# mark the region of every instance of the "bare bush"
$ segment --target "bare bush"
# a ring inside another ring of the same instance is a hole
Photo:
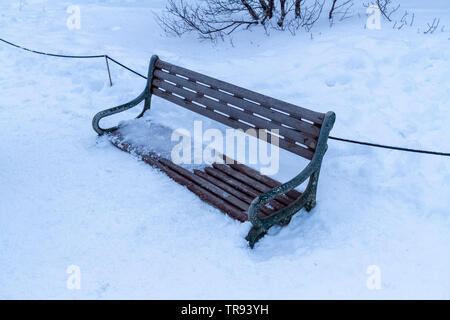
[[[341,21],[349,17],[350,17],[350,13],[351,9],[353,6],[353,1],[351,0],[333,0],[331,8],[329,12],[328,17],[332,24],[335,17],[335,16],[339,16],[339,20]]]
[[[376,5],[379,9],[382,15],[390,22],[392,22],[391,16],[396,12],[397,12],[400,7],[400,5],[393,7],[392,0],[373,0],[375,1],[370,1],[366,4],[364,4],[365,7],[369,7],[371,5]]]
[[[292,33],[301,28],[309,30],[319,18],[322,12],[325,0],[293,0],[207,0],[193,4],[189,4],[186,0],[168,0],[165,14],[158,17],[159,23],[166,33],[178,35],[179,36],[188,32],[196,32],[201,39],[215,40],[221,39],[235,31],[241,29],[247,29],[259,25],[265,28],[273,28],[282,30],[289,29]]]
[[[435,17],[433,21],[430,25],[430,23],[427,23],[428,28],[425,32],[424,30],[424,34],[433,34],[435,32],[439,25],[440,21],[440,19],[436,18]]]

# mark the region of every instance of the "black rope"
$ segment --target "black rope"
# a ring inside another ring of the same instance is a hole
[[[0,41],[17,48],[30,52],[42,55],[65,58],[80,59],[104,58],[106,58],[107,65],[111,86],[112,84],[111,77],[110,75],[108,61],[109,60],[129,71],[142,78],[147,79],[147,77],[130,68],[109,56],[105,54],[103,55],[67,55],[48,53],[29,49],[0,38]]]
[[[0,38],[0,41],[20,49],[37,54],[55,57],[68,58],[78,59],[101,58],[105,58],[106,60],[110,82],[112,87],[111,75],[109,70],[108,59],[123,68],[146,80],[147,77],[134,70],[105,54],[103,55],[64,55],[47,53],[33,50],[20,46]],[[347,139],[331,136],[329,136],[329,140],[330,139],[343,142],[356,144],[369,146],[400,151],[419,153],[443,156],[450,156],[450,153],[423,150],[406,148],[379,144]]]
[[[0,37],[0,41],[7,44],[25,51],[41,55],[64,58],[77,59],[87,59],[100,58],[104,58],[106,62],[106,65],[110,83],[111,88],[112,86],[112,82],[110,70],[108,62],[109,57],[106,55],[67,55],[48,53],[29,49],[10,42],[1,38]]]
[[[450,156],[450,153],[422,150],[399,147],[384,145],[372,143],[353,140],[329,136],[329,139],[345,142],[350,143],[364,145],[374,147],[389,149],[394,150],[410,152],[427,154],[445,156]]]
[[[15,44],[0,38],[0,41],[20,49],[30,52],[42,55],[65,58],[80,59],[99,58],[103,58],[107,56],[105,55],[65,55],[48,53],[32,50]]]
[[[147,77],[128,67],[124,65],[116,60],[112,58],[107,55],[106,54],[107,59],[108,59],[125,69],[145,79],[147,79]]]

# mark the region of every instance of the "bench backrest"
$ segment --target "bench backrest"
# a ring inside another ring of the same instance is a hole
[[[259,139],[259,129],[265,129],[269,139],[271,129],[279,129],[279,147],[311,160],[314,154],[325,114],[313,111],[254,92],[231,84],[157,59],[153,73],[151,90],[153,94],[202,115],[236,129],[255,131]]]

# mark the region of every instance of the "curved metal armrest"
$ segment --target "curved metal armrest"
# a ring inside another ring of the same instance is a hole
[[[116,107],[101,111],[95,115],[92,121],[92,125],[95,131],[100,135],[102,135],[107,132],[111,132],[117,129],[119,127],[117,126],[105,129],[101,128],[99,124],[100,120],[106,117],[125,111],[134,107],[144,100],[146,97],[146,90],[144,90],[138,97],[131,101],[125,104]],[[139,117],[144,113],[141,113]]]
[[[151,59],[149,65],[147,83],[146,87],[142,93],[138,97],[131,101],[125,104],[116,107],[101,111],[95,115],[92,121],[92,125],[94,130],[100,135],[102,135],[107,132],[111,132],[117,130],[118,126],[113,127],[105,129],[101,128],[99,124],[100,120],[106,117],[125,111],[134,107],[144,100],[145,100],[144,107],[142,111],[137,117],[138,118],[142,117],[145,112],[150,108],[151,91],[151,87],[153,78],[153,74],[158,56],[154,55]]]
[[[265,228],[263,222],[258,216],[259,208],[272,200],[273,200],[281,195],[286,193],[292,190],[303,183],[309,178],[317,171],[320,169],[320,163],[316,163],[311,162],[302,172],[292,179],[285,183],[266,192],[261,194],[253,200],[249,208],[248,213],[249,221],[251,221],[254,226],[261,228]]]
[[[283,194],[293,189],[303,183],[315,173],[320,170],[323,157],[327,149],[327,139],[335,121],[335,116],[334,112],[327,112],[324,119],[318,141],[316,151],[311,161],[300,174],[289,181],[264,193],[263,193],[254,199],[249,207],[248,214],[249,221],[256,227],[262,229],[266,229],[263,220],[258,217],[258,214],[260,207]]]

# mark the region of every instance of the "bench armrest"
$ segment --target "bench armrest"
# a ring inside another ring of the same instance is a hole
[[[92,125],[94,129],[99,135],[103,135],[105,133],[115,131],[119,126],[115,126],[110,128],[101,128],[99,124],[100,120],[106,117],[125,111],[134,107],[144,100],[146,97],[146,90],[138,96],[138,97],[131,101],[125,104],[116,107],[101,111],[95,115],[92,121]]]
[[[249,207],[248,214],[249,221],[257,228],[264,230],[273,225],[273,221],[271,221],[269,226],[267,226],[264,220],[258,217],[258,214],[260,207],[283,194],[292,190],[303,183],[308,179],[311,179],[305,193],[295,202],[306,202],[308,196],[317,181],[313,181],[312,177],[314,174],[316,179],[321,166],[323,157],[327,149],[327,142],[329,134],[335,122],[335,116],[334,112],[328,112],[325,116],[319,136],[316,151],[310,163],[295,177],[287,182],[264,193],[263,193],[254,199]],[[276,217],[276,213],[272,219],[281,220],[293,213],[288,210],[281,210],[286,212],[279,217]]]
[[[249,208],[248,213],[249,221],[255,226],[260,228],[267,229],[267,227],[264,222],[264,220],[259,218],[258,214],[260,207],[282,195],[292,190],[303,183],[319,170],[320,170],[320,165],[313,165],[312,161],[302,172],[292,179],[285,183],[266,192],[261,194],[253,200]]]
[[[101,128],[99,124],[100,120],[106,117],[125,111],[134,107],[144,100],[145,100],[144,107],[142,111],[137,117],[138,118],[142,117],[145,112],[150,109],[151,97],[151,88],[156,61],[159,59],[155,54],[151,59],[149,65],[147,83],[146,87],[142,93],[138,97],[131,101],[125,104],[116,107],[101,111],[94,116],[92,123],[93,128],[99,135],[103,135],[105,133],[114,131],[118,129],[118,126],[113,127],[105,129]]]

